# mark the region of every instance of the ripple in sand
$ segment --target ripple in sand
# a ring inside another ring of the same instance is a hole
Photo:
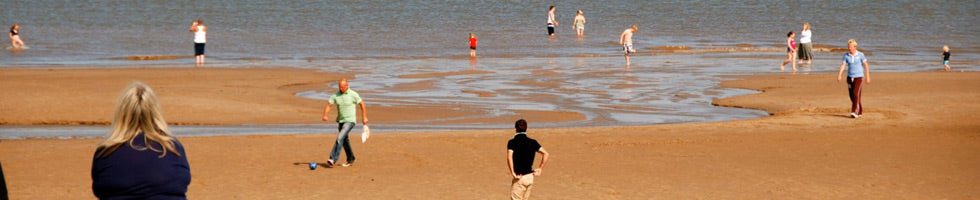
[[[690,50],[693,48],[692,47],[684,45],[669,45],[667,46],[657,46],[648,48],[648,49],[652,50],[669,51],[686,50]]]
[[[478,95],[478,97],[493,97],[497,96],[496,93],[487,91],[482,91],[465,89],[460,92],[474,94]]]
[[[119,59],[126,60],[140,61],[147,60],[171,60],[180,59],[181,57],[182,56],[170,55],[135,55],[131,56],[127,56]]]
[[[464,70],[466,71],[446,72],[423,73],[413,74],[409,74],[397,76],[400,78],[411,79],[413,79],[432,78],[437,77],[441,77],[461,75],[481,74],[494,73],[490,71],[476,70]]]

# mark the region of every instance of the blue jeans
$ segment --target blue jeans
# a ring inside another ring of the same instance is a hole
[[[354,154],[350,145],[349,133],[354,127],[356,123],[352,122],[346,122],[344,123],[339,123],[338,129],[339,133],[333,148],[330,156],[330,160],[335,162],[339,159],[341,148],[342,146],[345,151],[348,163],[352,163],[355,159]]]

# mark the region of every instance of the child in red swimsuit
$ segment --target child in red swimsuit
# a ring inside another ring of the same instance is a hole
[[[471,57],[475,57],[476,53],[475,53],[478,41],[478,40],[475,35],[476,34],[470,33],[469,39],[470,47],[470,55]]]

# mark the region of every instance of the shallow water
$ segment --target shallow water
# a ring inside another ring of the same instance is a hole
[[[0,53],[0,66],[66,64],[130,65],[146,63],[123,58],[136,55],[164,55],[191,56],[193,34],[187,31],[192,20],[202,18],[209,27],[207,51],[211,62],[297,61],[348,58],[387,58],[448,57],[466,55],[468,33],[476,33],[480,41],[478,49],[481,56],[502,57],[594,55],[616,55],[620,47],[615,44],[621,32],[634,23],[641,28],[635,35],[635,46],[642,51],[653,46],[682,45],[696,48],[750,44],[761,47],[775,47],[784,42],[786,31],[800,31],[803,21],[813,24],[814,43],[844,46],[847,39],[854,38],[881,59],[938,60],[942,45],[950,45],[957,60],[977,60],[980,46],[976,36],[980,29],[977,25],[979,4],[975,1],[817,1],[783,1],[777,2],[748,0],[726,1],[519,1],[345,1],[201,1],[179,0],[123,1],[96,0],[92,1],[1,1],[0,25],[21,24],[21,36],[32,49],[16,53]],[[547,38],[545,26],[547,7],[556,4],[559,25],[557,37]],[[577,9],[583,10],[588,20],[585,37],[575,37],[571,28],[571,22]],[[181,59],[159,60],[150,63],[194,63],[186,57]]]

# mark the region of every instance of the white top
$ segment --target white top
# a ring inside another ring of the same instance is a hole
[[[197,25],[197,30],[198,31],[194,32],[194,43],[206,43],[206,32],[204,31],[204,27],[203,25],[199,25],[198,27]]]
[[[801,34],[800,43],[811,43],[811,38],[812,34],[810,30],[804,30],[800,32],[802,33]]]
[[[556,23],[553,22],[555,22],[554,17],[554,13],[553,11],[549,11],[548,16],[548,24],[552,25]]]

